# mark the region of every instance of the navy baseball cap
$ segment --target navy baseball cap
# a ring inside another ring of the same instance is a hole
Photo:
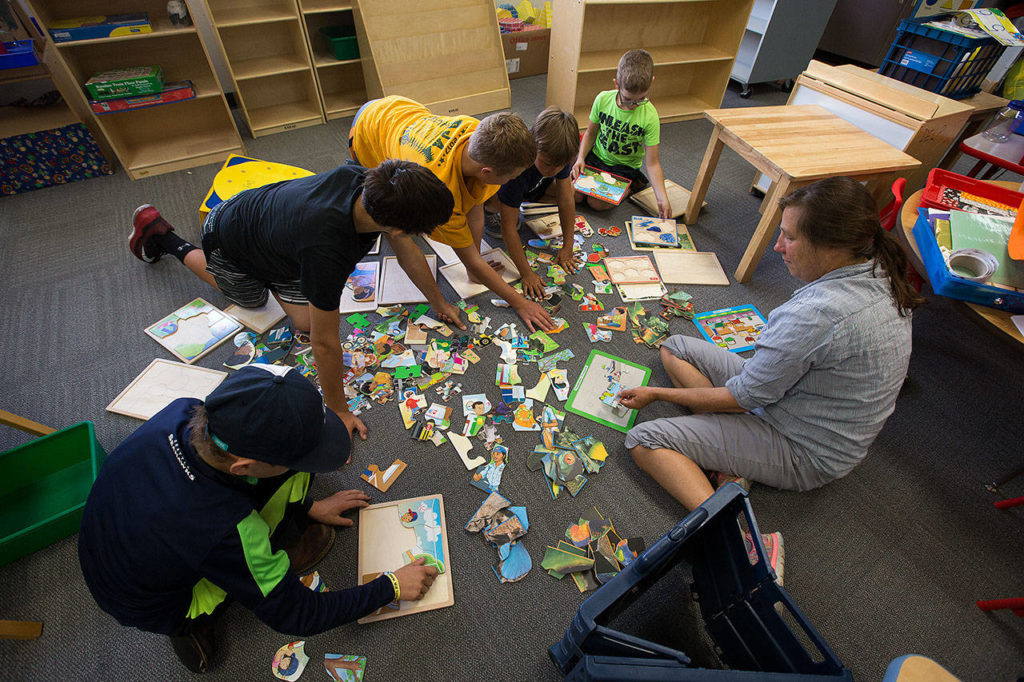
[[[240,369],[227,378],[207,396],[205,403],[210,438],[218,445],[232,454],[303,472],[322,473],[336,470],[346,463],[350,450],[350,437],[345,424],[333,410],[327,408],[315,386],[294,368],[263,364],[251,364]]]

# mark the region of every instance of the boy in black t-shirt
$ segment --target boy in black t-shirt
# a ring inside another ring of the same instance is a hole
[[[575,272],[576,266],[573,261],[573,247],[575,212],[572,183],[570,177],[571,165],[578,152],[580,138],[577,121],[573,115],[551,105],[538,115],[533,130],[538,152],[534,164],[517,177],[504,184],[496,195],[485,204],[485,208],[492,213],[486,217],[488,222],[500,224],[501,236],[511,259],[521,274],[524,295],[542,298],[544,285],[541,279],[529,266],[518,231],[520,205],[526,201],[533,202],[553,199],[557,205],[564,244],[556,256],[555,262],[567,272]]]
[[[378,233],[425,234],[449,220],[455,203],[448,188],[427,169],[409,161],[387,160],[372,170],[349,164],[321,174],[279,182],[242,192],[213,208],[203,223],[201,248],[180,239],[155,208],[147,204],[136,209],[128,245],[135,257],[152,264],[166,252],[176,257],[198,277],[223,293],[229,300],[243,307],[260,307],[272,292],[298,331],[309,332],[325,402],[344,421],[350,432],[366,438],[366,428],[360,419],[349,412],[344,392],[339,307],[344,285],[356,264],[369,251]]]

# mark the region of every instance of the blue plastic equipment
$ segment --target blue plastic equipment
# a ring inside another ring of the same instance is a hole
[[[742,680],[761,681],[853,680],[850,673],[788,595],[775,581],[746,492],[737,484],[727,484],[720,489],[590,597],[580,607],[564,637],[548,651],[557,668],[571,680]],[[684,560],[692,565],[693,583],[691,587],[707,632],[723,665],[729,670],[691,667],[691,658],[685,652],[612,629],[607,625],[634,600]],[[754,539],[758,560],[751,565],[744,537],[746,529]],[[784,612],[800,632],[795,632],[780,613]]]

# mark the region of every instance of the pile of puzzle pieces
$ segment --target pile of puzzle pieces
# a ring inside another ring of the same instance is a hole
[[[556,546],[547,546],[540,566],[558,580],[570,575],[580,592],[595,589],[609,580],[638,557],[646,547],[642,538],[621,538],[610,519],[605,518],[594,507],[593,511],[568,528],[565,533],[565,540],[559,540]]]
[[[223,363],[225,367],[236,370],[249,364],[269,364],[286,365],[296,367],[302,374],[316,383],[316,372],[309,335],[302,333],[293,334],[287,321],[261,335],[254,332],[239,332],[233,339],[235,350],[229,358]]]
[[[470,532],[482,532],[485,539],[491,543],[498,551],[498,563],[491,568],[502,583],[515,582],[522,579],[532,569],[532,559],[520,540],[529,530],[529,523],[525,506],[512,506],[509,500],[495,492],[489,495],[466,524],[465,529]]]
[[[551,439],[535,447],[527,459],[527,468],[532,471],[543,471],[546,485],[553,499],[557,498],[564,486],[574,498],[590,479],[586,474],[593,475],[598,473],[609,455],[603,443],[591,436],[581,437],[570,430],[562,428],[559,423],[559,429]]]

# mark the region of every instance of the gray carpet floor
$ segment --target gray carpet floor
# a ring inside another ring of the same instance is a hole
[[[931,656],[965,680],[1011,680],[1024,673],[1024,621],[1007,612],[983,614],[974,606],[975,599],[1024,596],[1023,508],[997,511],[983,485],[1024,463],[1021,426],[1024,355],[966,317],[960,304],[932,296],[914,317],[914,355],[896,410],[863,463],[844,479],[803,495],[755,485],[750,497],[761,528],[785,533],[787,591],[859,680],[879,680],[890,660],[907,652]],[[227,302],[171,258],[144,266],[125,248],[131,213],[141,203],[154,203],[186,239],[198,238],[197,208],[219,167],[211,166],[130,182],[123,173],[0,199],[0,341],[3,345],[1,407],[57,428],[90,419],[108,452],[137,427],[139,422],[103,409],[153,358],[170,356],[141,330],[197,295],[223,307]],[[630,462],[621,434],[570,414],[566,425],[604,441],[611,453],[607,466],[575,497],[550,498],[538,473],[526,470],[525,459],[540,435],[502,430],[512,456],[500,489],[513,503],[527,506],[532,525],[524,541],[536,567],[522,582],[501,585],[492,572],[496,551],[462,527],[483,499],[450,445],[411,442],[399,427],[398,409],[390,403],[365,413],[372,438],[357,446],[351,467],[316,479],[317,494],[350,487],[369,489],[357,476],[367,463],[385,464],[402,454],[410,467],[386,495],[372,491],[375,502],[437,492],[445,495],[455,607],[365,626],[348,625],[308,639],[305,651],[313,657],[304,679],[322,679],[319,662],[325,652],[367,655],[367,680],[424,679],[557,679],[545,650],[561,636],[584,598],[569,581],[553,580],[538,567],[545,548],[591,506],[612,518],[621,534],[654,541],[686,513]],[[0,569],[0,618],[44,621],[43,638],[29,642],[0,641],[0,668],[5,679],[188,679],[163,637],[121,627],[96,607],[80,577],[74,535]],[[690,231],[699,249],[716,252],[730,278],[758,218],[759,199],[748,192],[754,169],[726,148],[707,196],[708,206]],[[236,605],[219,624],[221,650],[209,680],[269,679],[272,654],[290,638],[274,632]],[[345,160],[348,119],[244,142],[249,155],[324,172]],[[769,249],[749,284],[685,287],[701,311],[752,302],[767,314],[800,285]],[[699,120],[663,125],[661,155],[667,177],[692,187],[711,129]],[[319,570],[330,588],[345,588],[356,581],[357,533],[345,530]],[[682,594],[666,582],[657,603],[662,607],[632,610],[626,625],[671,640],[674,620],[664,615]],[[544,76],[512,81],[512,108],[530,121],[544,106]],[[579,322],[588,314],[566,309],[571,328],[554,338],[577,354],[566,366],[575,378],[591,347]],[[652,384],[668,382],[653,349],[635,346],[625,332],[600,348],[655,368]],[[499,351],[491,347],[461,381],[496,398],[491,372]],[[724,106],[783,104],[787,95],[770,87],[756,87],[752,99],[740,99],[732,86]],[[634,211],[626,204],[606,214],[586,214],[594,227],[623,223]],[[1,429],[0,452],[28,441],[24,433]],[[627,240],[594,237],[617,256],[629,252]],[[482,308],[499,325],[515,316],[480,299]],[[223,346],[198,363],[217,368],[229,353]],[[700,336],[692,323],[676,319],[672,332]],[[1024,495],[1024,478],[1003,487],[1003,496]],[[642,420],[673,413],[661,404],[643,412]],[[521,371],[527,387],[538,379],[535,365]]]

